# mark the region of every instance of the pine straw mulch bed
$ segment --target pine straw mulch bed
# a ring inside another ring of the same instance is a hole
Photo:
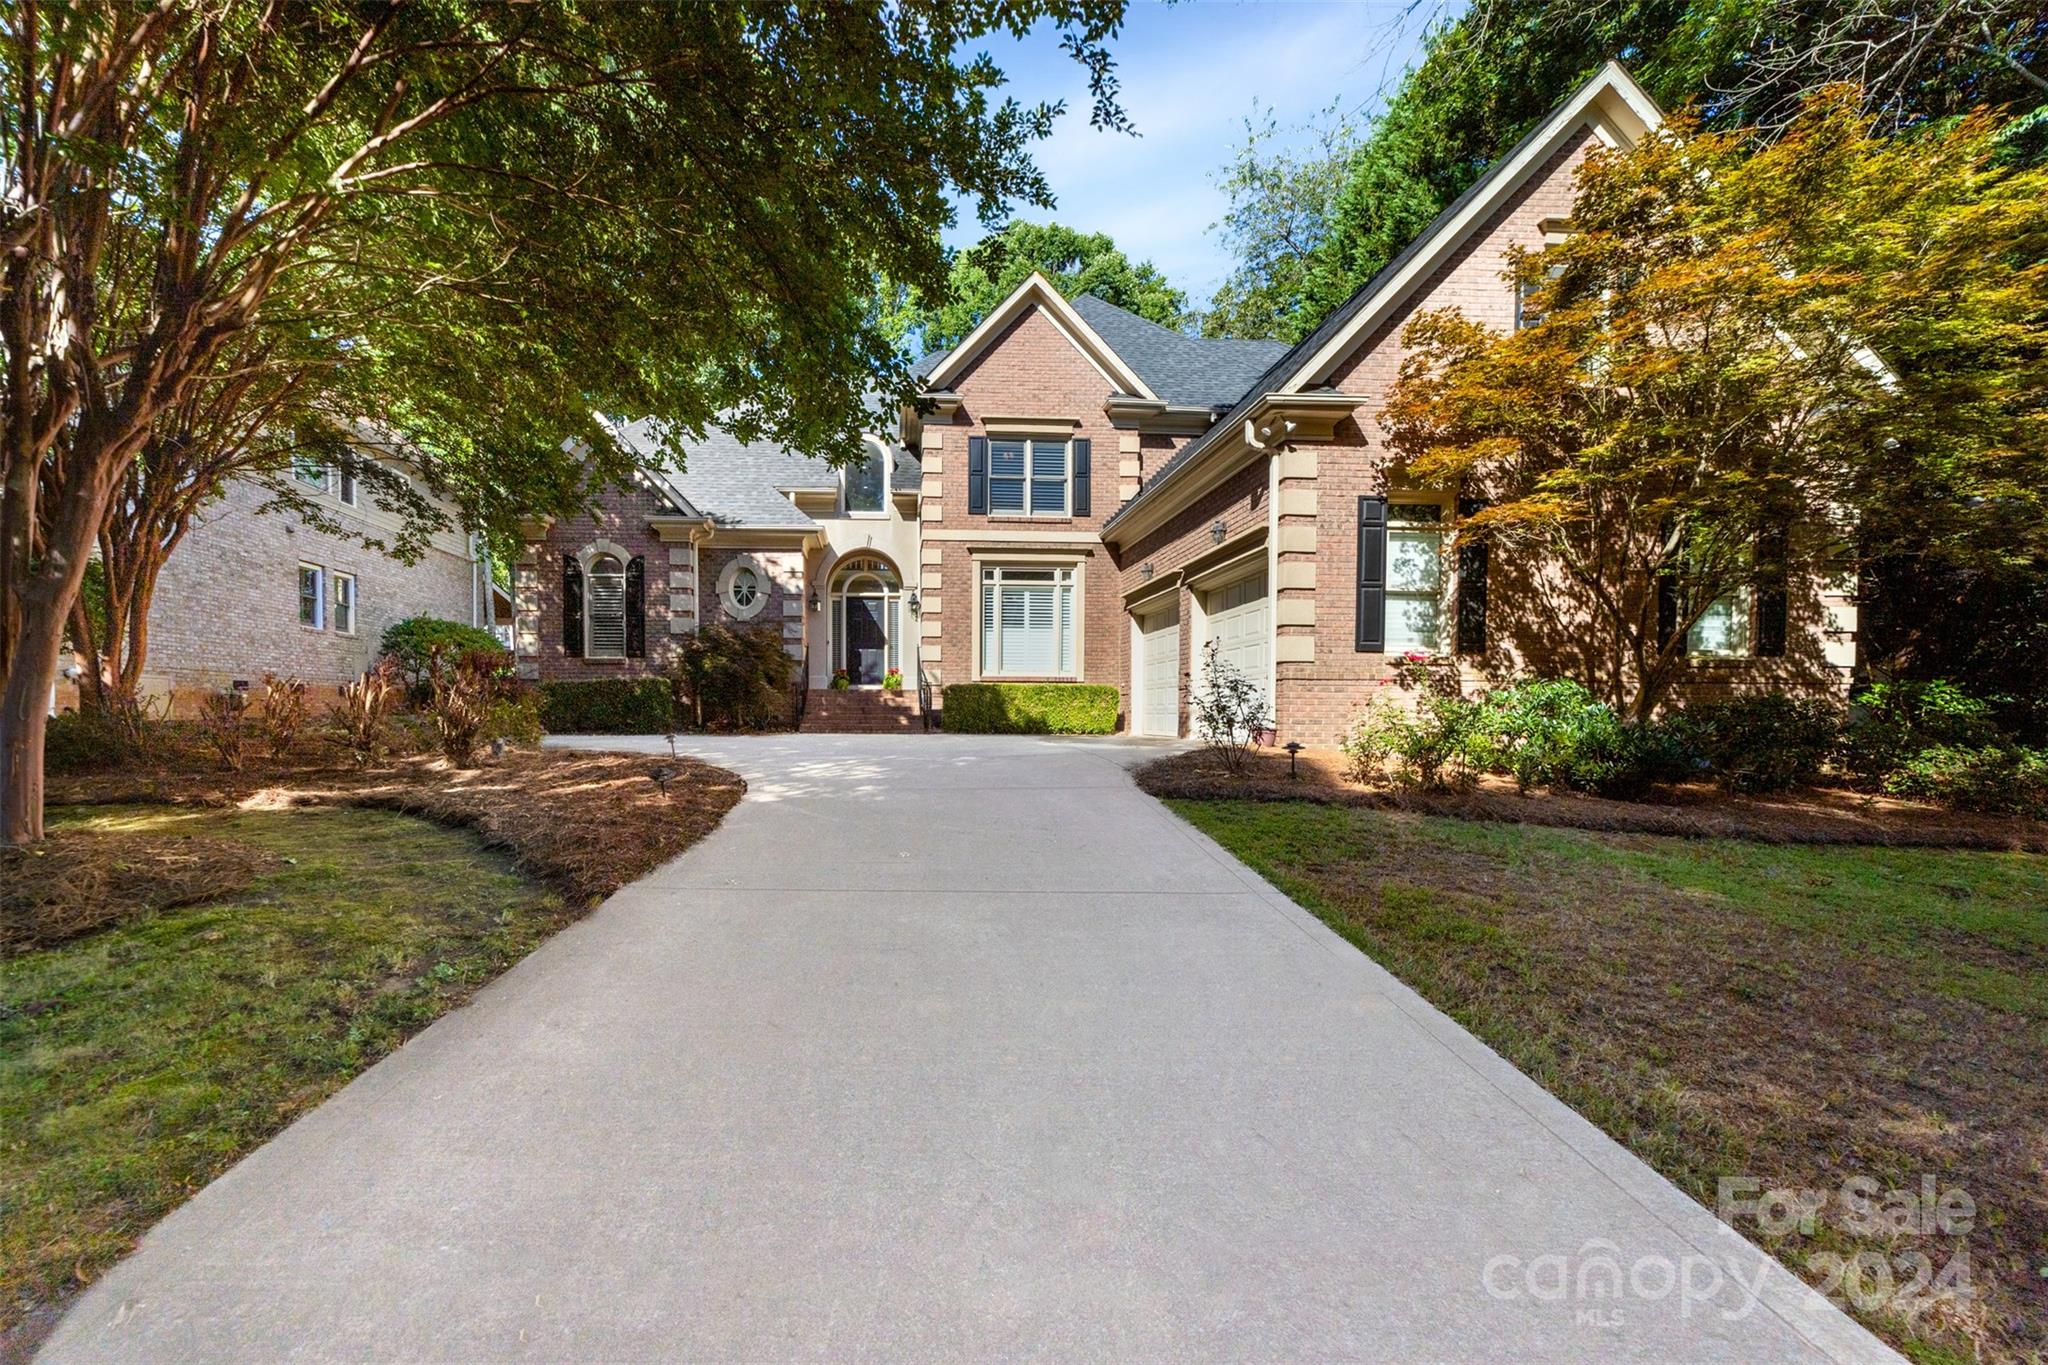
[[[51,946],[150,913],[227,898],[248,887],[261,872],[275,867],[275,858],[235,841],[208,836],[70,831],[55,831],[42,845],[0,850],[0,958]]]
[[[363,770],[315,763],[252,763],[242,772],[159,769],[52,776],[46,796],[50,805],[162,803],[271,808],[301,805],[349,805],[389,809],[476,831],[486,844],[508,853],[521,870],[553,886],[575,905],[592,905],[690,847],[712,830],[747,790],[739,775],[692,759],[556,750],[512,750],[473,769],[457,769],[438,757],[410,756]],[[113,861],[133,856],[94,835]],[[657,768],[669,774],[664,784],[653,778]]]
[[[1772,797],[1729,795],[1706,783],[1667,790],[1651,801],[1618,801],[1565,792],[1518,794],[1510,780],[1488,776],[1471,792],[1421,792],[1365,786],[1347,777],[1348,760],[1336,750],[1303,750],[1297,757],[1298,778],[1290,778],[1288,755],[1274,750],[1255,750],[1242,773],[1231,774],[1209,750],[1199,749],[1163,758],[1136,770],[1139,787],[1161,799],[1288,801],[1408,811],[1476,820],[1613,832],[1737,838],[1769,843],[1870,845],[2048,852],[2048,823],[2017,817],[1971,814],[1838,789],[1808,789]]]

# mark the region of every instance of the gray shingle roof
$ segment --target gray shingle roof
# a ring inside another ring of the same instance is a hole
[[[1167,403],[1220,408],[1234,403],[1273,361],[1288,350],[1286,343],[1272,340],[1213,339],[1188,336],[1147,320],[1089,293],[1070,300],[1078,313]]]
[[[1196,338],[1168,329],[1088,293],[1070,300],[1089,326],[1165,401],[1179,405],[1222,407],[1235,402],[1250,382],[1288,348],[1281,341]],[[952,352],[943,349],[921,357],[910,368],[915,377],[927,379]]]
[[[770,440],[743,442],[723,429],[713,427],[702,438],[684,441],[684,470],[662,472],[659,482],[681,502],[681,512],[708,517],[720,525],[800,528],[815,525],[813,519],[798,509],[781,490],[837,488],[838,472],[823,459],[804,456]],[[892,490],[916,489],[921,482],[921,469],[905,449],[893,443]],[[623,425],[619,435],[627,445],[647,452],[657,445],[648,422]]]

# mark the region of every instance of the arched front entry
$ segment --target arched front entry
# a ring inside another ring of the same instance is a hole
[[[880,686],[887,669],[901,667],[902,588],[894,567],[877,554],[851,554],[834,568],[830,585],[832,620],[832,669],[844,671],[855,686]]]

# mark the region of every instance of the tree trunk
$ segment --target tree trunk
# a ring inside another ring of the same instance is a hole
[[[19,628],[0,698],[0,843],[8,846],[32,843],[43,838],[43,750],[51,692],[56,680],[63,635],[64,614],[43,603],[25,603],[18,618]]]

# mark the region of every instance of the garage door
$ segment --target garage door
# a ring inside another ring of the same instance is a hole
[[[1146,735],[1174,737],[1179,731],[1179,683],[1180,659],[1178,607],[1174,606],[1139,618],[1140,640],[1140,662],[1139,732]]]
[[[1219,644],[1219,656],[1234,666],[1264,691],[1268,686],[1270,653],[1271,621],[1266,575],[1264,570],[1209,592],[1205,599],[1209,638]]]

